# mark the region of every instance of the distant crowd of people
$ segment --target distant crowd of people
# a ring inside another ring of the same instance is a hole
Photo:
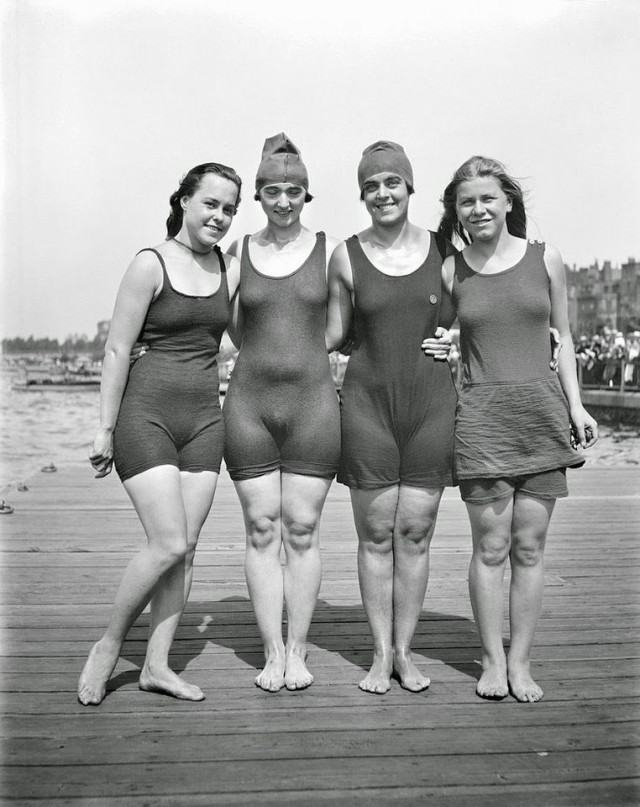
[[[640,387],[640,331],[633,331],[625,334],[605,327],[602,332],[588,336],[583,334],[576,340],[575,351],[582,385],[602,385],[613,388],[620,388],[624,380],[624,387]]]

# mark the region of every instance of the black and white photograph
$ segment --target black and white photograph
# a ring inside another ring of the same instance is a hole
[[[21,807],[261,807],[265,805],[387,807],[634,807],[640,803],[640,150],[640,3],[635,0],[323,0],[235,0],[1,0],[2,226],[0,409],[0,802]]]

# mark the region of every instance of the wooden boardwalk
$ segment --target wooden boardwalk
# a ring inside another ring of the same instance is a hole
[[[411,695],[395,684],[385,697],[361,693],[356,686],[369,660],[371,643],[357,585],[355,542],[347,489],[334,484],[322,519],[323,585],[311,632],[310,666],[317,680],[308,691],[267,694],[252,685],[262,652],[243,577],[244,530],[232,484],[224,474],[197,553],[193,593],[174,646],[173,665],[206,691],[207,701],[193,704],[139,691],[135,683],[144,652],[148,615],[142,615],[131,632],[104,703],[98,708],[82,708],[75,699],[76,680],[86,653],[103,629],[121,572],[143,534],[117,479],[94,480],[88,467],[71,467],[33,477],[26,492],[9,491],[15,513],[3,517],[2,592],[3,804],[180,807],[232,804],[489,806],[636,805],[640,802],[638,739],[640,469],[584,469],[570,474],[571,497],[558,503],[548,542],[544,610],[537,633],[534,673],[546,691],[542,703],[484,702],[474,695],[479,650],[467,595],[466,575],[470,542],[465,510],[454,489],[445,493],[433,546],[431,582],[414,644],[420,665],[433,679],[429,691]]]

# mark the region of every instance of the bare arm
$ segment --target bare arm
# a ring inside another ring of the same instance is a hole
[[[240,260],[237,254],[240,242],[236,241],[232,245],[229,252],[225,257],[227,268],[227,277],[231,307],[229,322],[220,348],[221,358],[226,359],[240,348],[242,337],[242,321],[239,300],[240,272]]]
[[[113,459],[112,441],[114,429],[128,376],[130,351],[143,325],[150,303],[162,284],[162,275],[157,258],[152,253],[144,252],[135,257],[125,273],[118,292],[104,354],[101,384],[100,425],[96,435],[90,459],[99,477],[104,476],[110,472]]]
[[[424,339],[420,346],[425,354],[439,360],[447,360],[451,349],[451,336],[448,331],[456,320],[457,314],[451,294],[453,283],[454,257],[447,257],[443,263],[442,268],[442,297],[440,307],[438,325],[433,336]]]
[[[571,419],[577,433],[578,441],[583,448],[589,447],[598,439],[598,424],[583,407],[577,378],[575,352],[569,326],[565,270],[561,256],[556,248],[547,244],[545,248],[544,261],[550,281],[551,315],[551,327],[556,329],[560,345],[559,354],[557,358],[558,373],[561,384],[568,401]]]
[[[326,349],[330,351],[337,349],[343,345],[347,337],[353,314],[352,296],[353,292],[353,277],[350,263],[345,243],[340,243],[333,252],[329,261],[328,274],[328,300],[327,319],[325,335]]]

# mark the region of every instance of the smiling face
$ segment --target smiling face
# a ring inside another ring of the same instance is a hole
[[[227,232],[235,214],[238,195],[238,189],[235,183],[215,173],[205,173],[202,178],[196,190],[192,196],[182,196],[181,203],[183,211],[183,226],[186,230],[190,241],[195,248],[200,247],[204,250],[212,248]]]
[[[499,237],[506,224],[506,216],[512,209],[512,200],[505,194],[499,181],[494,176],[479,176],[472,179],[461,182],[457,189],[455,210],[459,221],[474,241],[488,241]]]
[[[373,222],[386,226],[397,223],[407,217],[410,192],[404,179],[395,173],[389,172],[381,172],[366,179],[362,185],[362,198]]]
[[[306,189],[300,185],[284,182],[263,185],[259,191],[259,198],[264,212],[270,222],[279,227],[288,227],[299,219],[305,203]]]

